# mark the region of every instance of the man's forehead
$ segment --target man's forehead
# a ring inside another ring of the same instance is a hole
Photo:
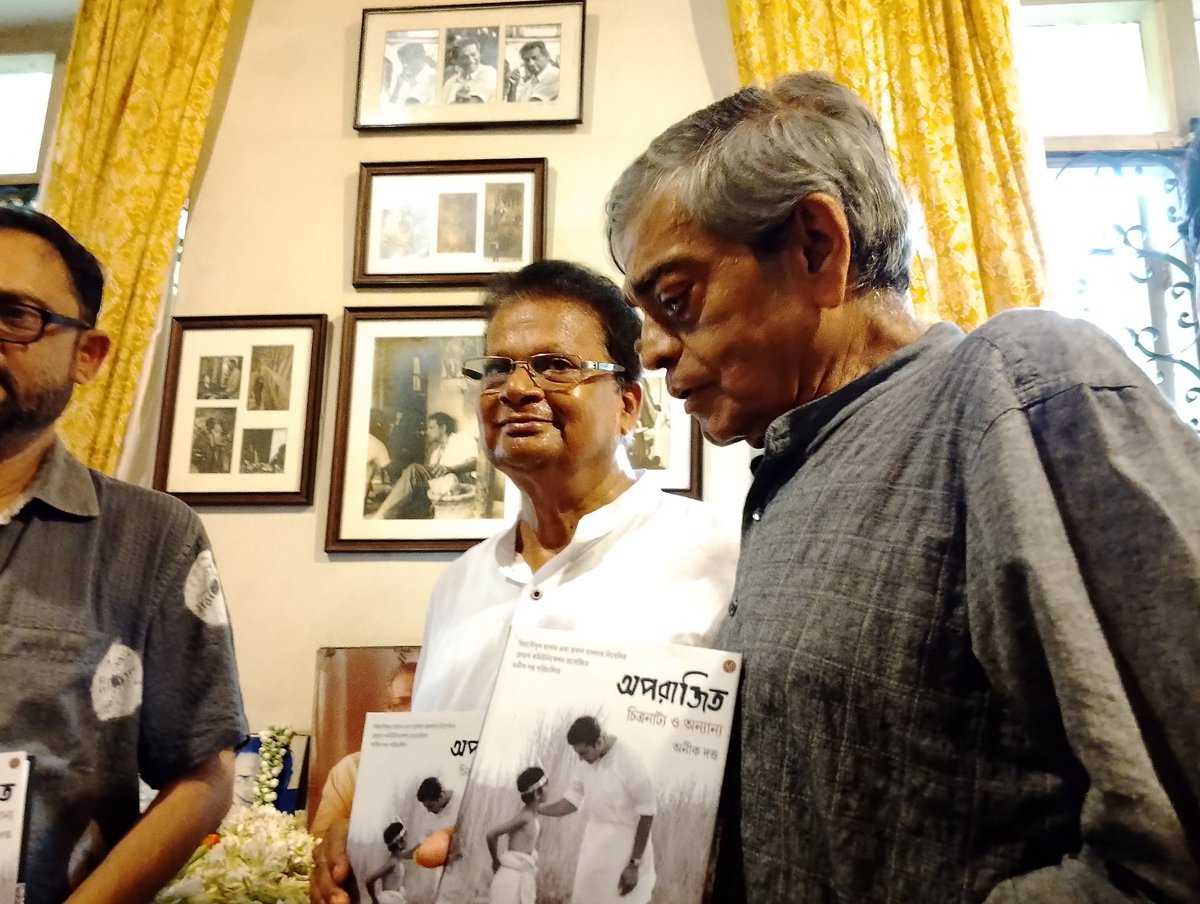
[[[45,303],[78,301],[72,278],[65,262],[56,248],[47,240],[39,236],[22,230],[4,227],[0,229],[0,291],[25,295]]]
[[[589,324],[586,335],[594,335],[603,343],[603,326],[599,314],[586,302],[568,297],[549,296],[518,298],[505,304],[497,311],[488,327],[486,338],[489,348],[498,338],[513,339],[536,338],[542,342],[549,336],[561,335],[566,332],[563,324],[567,322],[572,333],[584,332],[576,329],[583,321]]]
[[[674,196],[660,193],[633,218],[623,236],[625,272],[624,292],[627,298],[634,299],[657,276],[659,271],[684,254],[694,242],[699,230],[690,216]]]

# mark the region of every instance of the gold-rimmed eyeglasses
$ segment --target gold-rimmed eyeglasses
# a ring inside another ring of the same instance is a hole
[[[462,375],[480,382],[482,391],[499,391],[519,366],[525,367],[535,385],[546,391],[559,391],[569,389],[592,377],[623,372],[625,368],[619,364],[586,360],[574,355],[555,353],[538,353],[525,360],[517,360],[502,356],[486,356],[465,360],[462,369]]]

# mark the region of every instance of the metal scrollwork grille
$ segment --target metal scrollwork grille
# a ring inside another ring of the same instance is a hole
[[[1089,320],[1108,332],[1150,376],[1181,416],[1200,432],[1200,320],[1197,309],[1194,257],[1179,233],[1183,213],[1179,177],[1183,152],[1166,150],[1145,152],[1049,153],[1051,207],[1047,220],[1052,279],[1055,289],[1050,307],[1067,315]]]

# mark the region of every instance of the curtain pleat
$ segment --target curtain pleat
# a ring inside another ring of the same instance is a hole
[[[99,257],[108,276],[100,324],[115,340],[103,372],[91,383],[78,389],[58,428],[68,445],[86,464],[111,474],[118,462],[146,351],[154,328],[181,211],[195,171],[229,29],[232,0],[83,0],[78,14],[43,209],[57,219]]]
[[[788,71],[823,69],[858,92],[878,115],[916,216],[917,257],[913,269],[913,300],[919,314],[929,319],[952,320],[967,330],[1005,308],[1041,305],[1045,290],[1044,257],[1030,198],[1030,157],[1019,111],[1015,54],[1007,0],[728,0],[739,73],[745,84],[766,85]]]

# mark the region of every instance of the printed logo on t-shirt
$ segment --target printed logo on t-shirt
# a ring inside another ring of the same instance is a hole
[[[137,652],[121,643],[114,642],[99,664],[93,678],[91,689],[92,704],[97,716],[103,721],[129,716],[141,706],[143,690],[143,663]]]
[[[223,626],[228,624],[228,615],[221,585],[211,551],[203,549],[197,557],[190,570],[185,583],[185,601],[187,608],[208,625],[215,626]]]

